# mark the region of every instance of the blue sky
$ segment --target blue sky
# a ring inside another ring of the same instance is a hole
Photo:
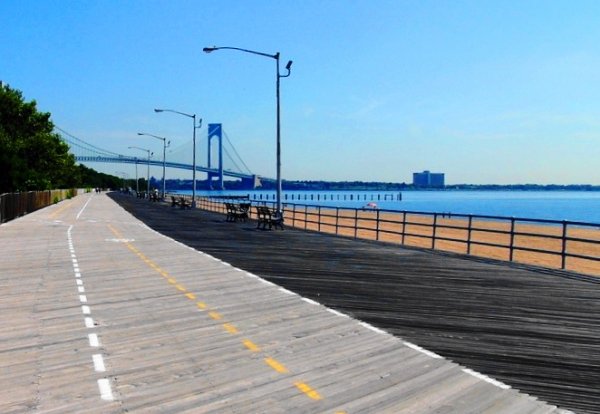
[[[172,114],[155,114],[152,108],[161,107],[197,114],[207,123],[220,123],[251,171],[275,177],[275,60],[233,51],[202,52],[203,46],[233,46],[269,53],[281,52],[282,65],[293,59],[292,76],[281,80],[283,177],[289,179],[411,182],[413,171],[429,170],[446,173],[446,183],[600,183],[600,1],[341,1],[319,0],[297,1],[91,1],[3,0],[0,4],[0,79],[37,101],[40,109],[51,113],[55,124],[76,136],[117,153],[132,154],[127,146],[141,146],[160,152],[160,141],[135,135],[140,131],[168,137],[173,141],[171,159],[190,157],[191,120]],[[198,159],[205,163],[206,127],[198,131]],[[111,173],[130,167],[90,164],[94,168]],[[187,174],[171,171],[170,176]]]

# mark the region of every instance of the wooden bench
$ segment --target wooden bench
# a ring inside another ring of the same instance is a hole
[[[284,231],[283,222],[283,216],[281,215],[277,216],[276,212],[265,206],[256,206],[257,218],[257,229],[261,229],[266,230],[268,225],[268,229],[280,227]]]
[[[191,209],[192,206],[190,201],[189,203],[184,197],[180,197],[179,202],[179,206],[180,204],[181,209]]]
[[[226,217],[226,221],[231,222],[235,222],[239,220],[242,221],[246,221],[249,217],[249,212],[251,205],[250,203],[242,203],[238,205],[231,203],[225,203],[227,216]]]
[[[174,196],[170,196],[171,198],[171,206],[174,207],[179,206],[180,204],[179,200],[177,200]]]

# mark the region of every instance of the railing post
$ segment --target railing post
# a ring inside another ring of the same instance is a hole
[[[471,253],[471,248],[472,228],[472,215],[469,215],[468,222],[468,226],[467,245],[467,254],[470,255]]]
[[[296,205],[295,203],[291,205],[293,205],[292,216],[292,227],[295,227],[296,213]]]
[[[336,214],[335,223],[336,235],[338,234],[339,230],[339,207],[336,207]]]
[[[437,223],[438,213],[434,213],[433,227],[432,232],[432,243],[431,248],[434,249],[435,249],[436,236],[437,228]]]
[[[319,204],[318,209],[318,222],[317,226],[319,233],[321,230],[321,207]]]
[[[401,240],[401,244],[404,245],[405,243],[405,238],[406,230],[405,232],[406,222],[406,211],[403,211],[402,227],[402,231],[401,233],[402,237]]]
[[[358,209],[355,209],[354,226],[354,238],[357,238],[358,224]]]
[[[511,262],[513,261],[514,253],[514,240],[515,236],[514,232],[515,228],[515,219],[513,216],[511,219],[510,242],[509,261]]]
[[[305,231],[307,229],[308,217],[308,207],[309,206],[305,205],[304,223],[304,227]],[[306,195],[305,196],[306,198]]]
[[[567,242],[567,222],[563,220],[562,227],[562,237],[561,258],[561,269],[566,269],[566,264]]]
[[[376,212],[376,240],[379,241],[380,237],[380,212],[378,209]]]

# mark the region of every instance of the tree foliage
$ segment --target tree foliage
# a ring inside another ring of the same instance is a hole
[[[68,188],[77,186],[80,180],[78,169],[73,155],[69,153],[69,147],[60,139],[59,135],[53,132],[54,127],[50,119],[50,114],[38,111],[36,101],[26,102],[21,92],[11,88],[7,85],[1,85],[0,90],[0,193],[33,190],[43,190],[55,188]]]

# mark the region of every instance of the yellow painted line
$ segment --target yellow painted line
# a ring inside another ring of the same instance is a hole
[[[251,341],[247,339],[245,339],[241,342],[243,342],[244,346],[253,352],[257,352],[260,351],[260,348],[255,344]]]
[[[196,298],[196,296],[192,293],[186,293],[185,295],[188,299],[193,300],[197,299]]]
[[[160,272],[163,277],[168,278],[171,276],[167,273],[168,272],[162,271]]]
[[[169,278],[168,281],[168,282],[172,284],[176,284],[177,282],[177,280],[173,278]]]
[[[185,287],[179,284],[178,283],[175,287],[180,291],[182,292],[186,292],[188,290]]]
[[[219,320],[222,319],[222,315],[217,312],[214,311],[210,311],[212,312],[209,312],[209,316],[213,319],[215,320]]]
[[[287,368],[280,363],[276,360],[270,357],[268,357],[264,359],[265,363],[275,370],[276,371],[280,373],[286,373],[288,372]]]
[[[50,216],[50,218],[54,219],[59,214],[71,206],[73,202],[72,201],[68,203],[63,205],[53,212]]]
[[[110,230],[111,230],[116,237],[122,239],[123,237],[121,233],[111,225],[109,223],[108,226]]]
[[[322,398],[320,394],[315,390],[305,383],[301,382],[295,382],[294,385],[301,391],[309,397],[314,400],[321,400]],[[340,414],[344,412],[339,412],[336,414]]]
[[[198,308],[203,310],[207,308],[207,305],[203,302],[200,301],[196,303],[196,304]]]
[[[224,329],[228,332],[232,334],[237,334],[238,332],[237,328],[233,325],[228,323],[224,323],[226,324],[223,324]]]

